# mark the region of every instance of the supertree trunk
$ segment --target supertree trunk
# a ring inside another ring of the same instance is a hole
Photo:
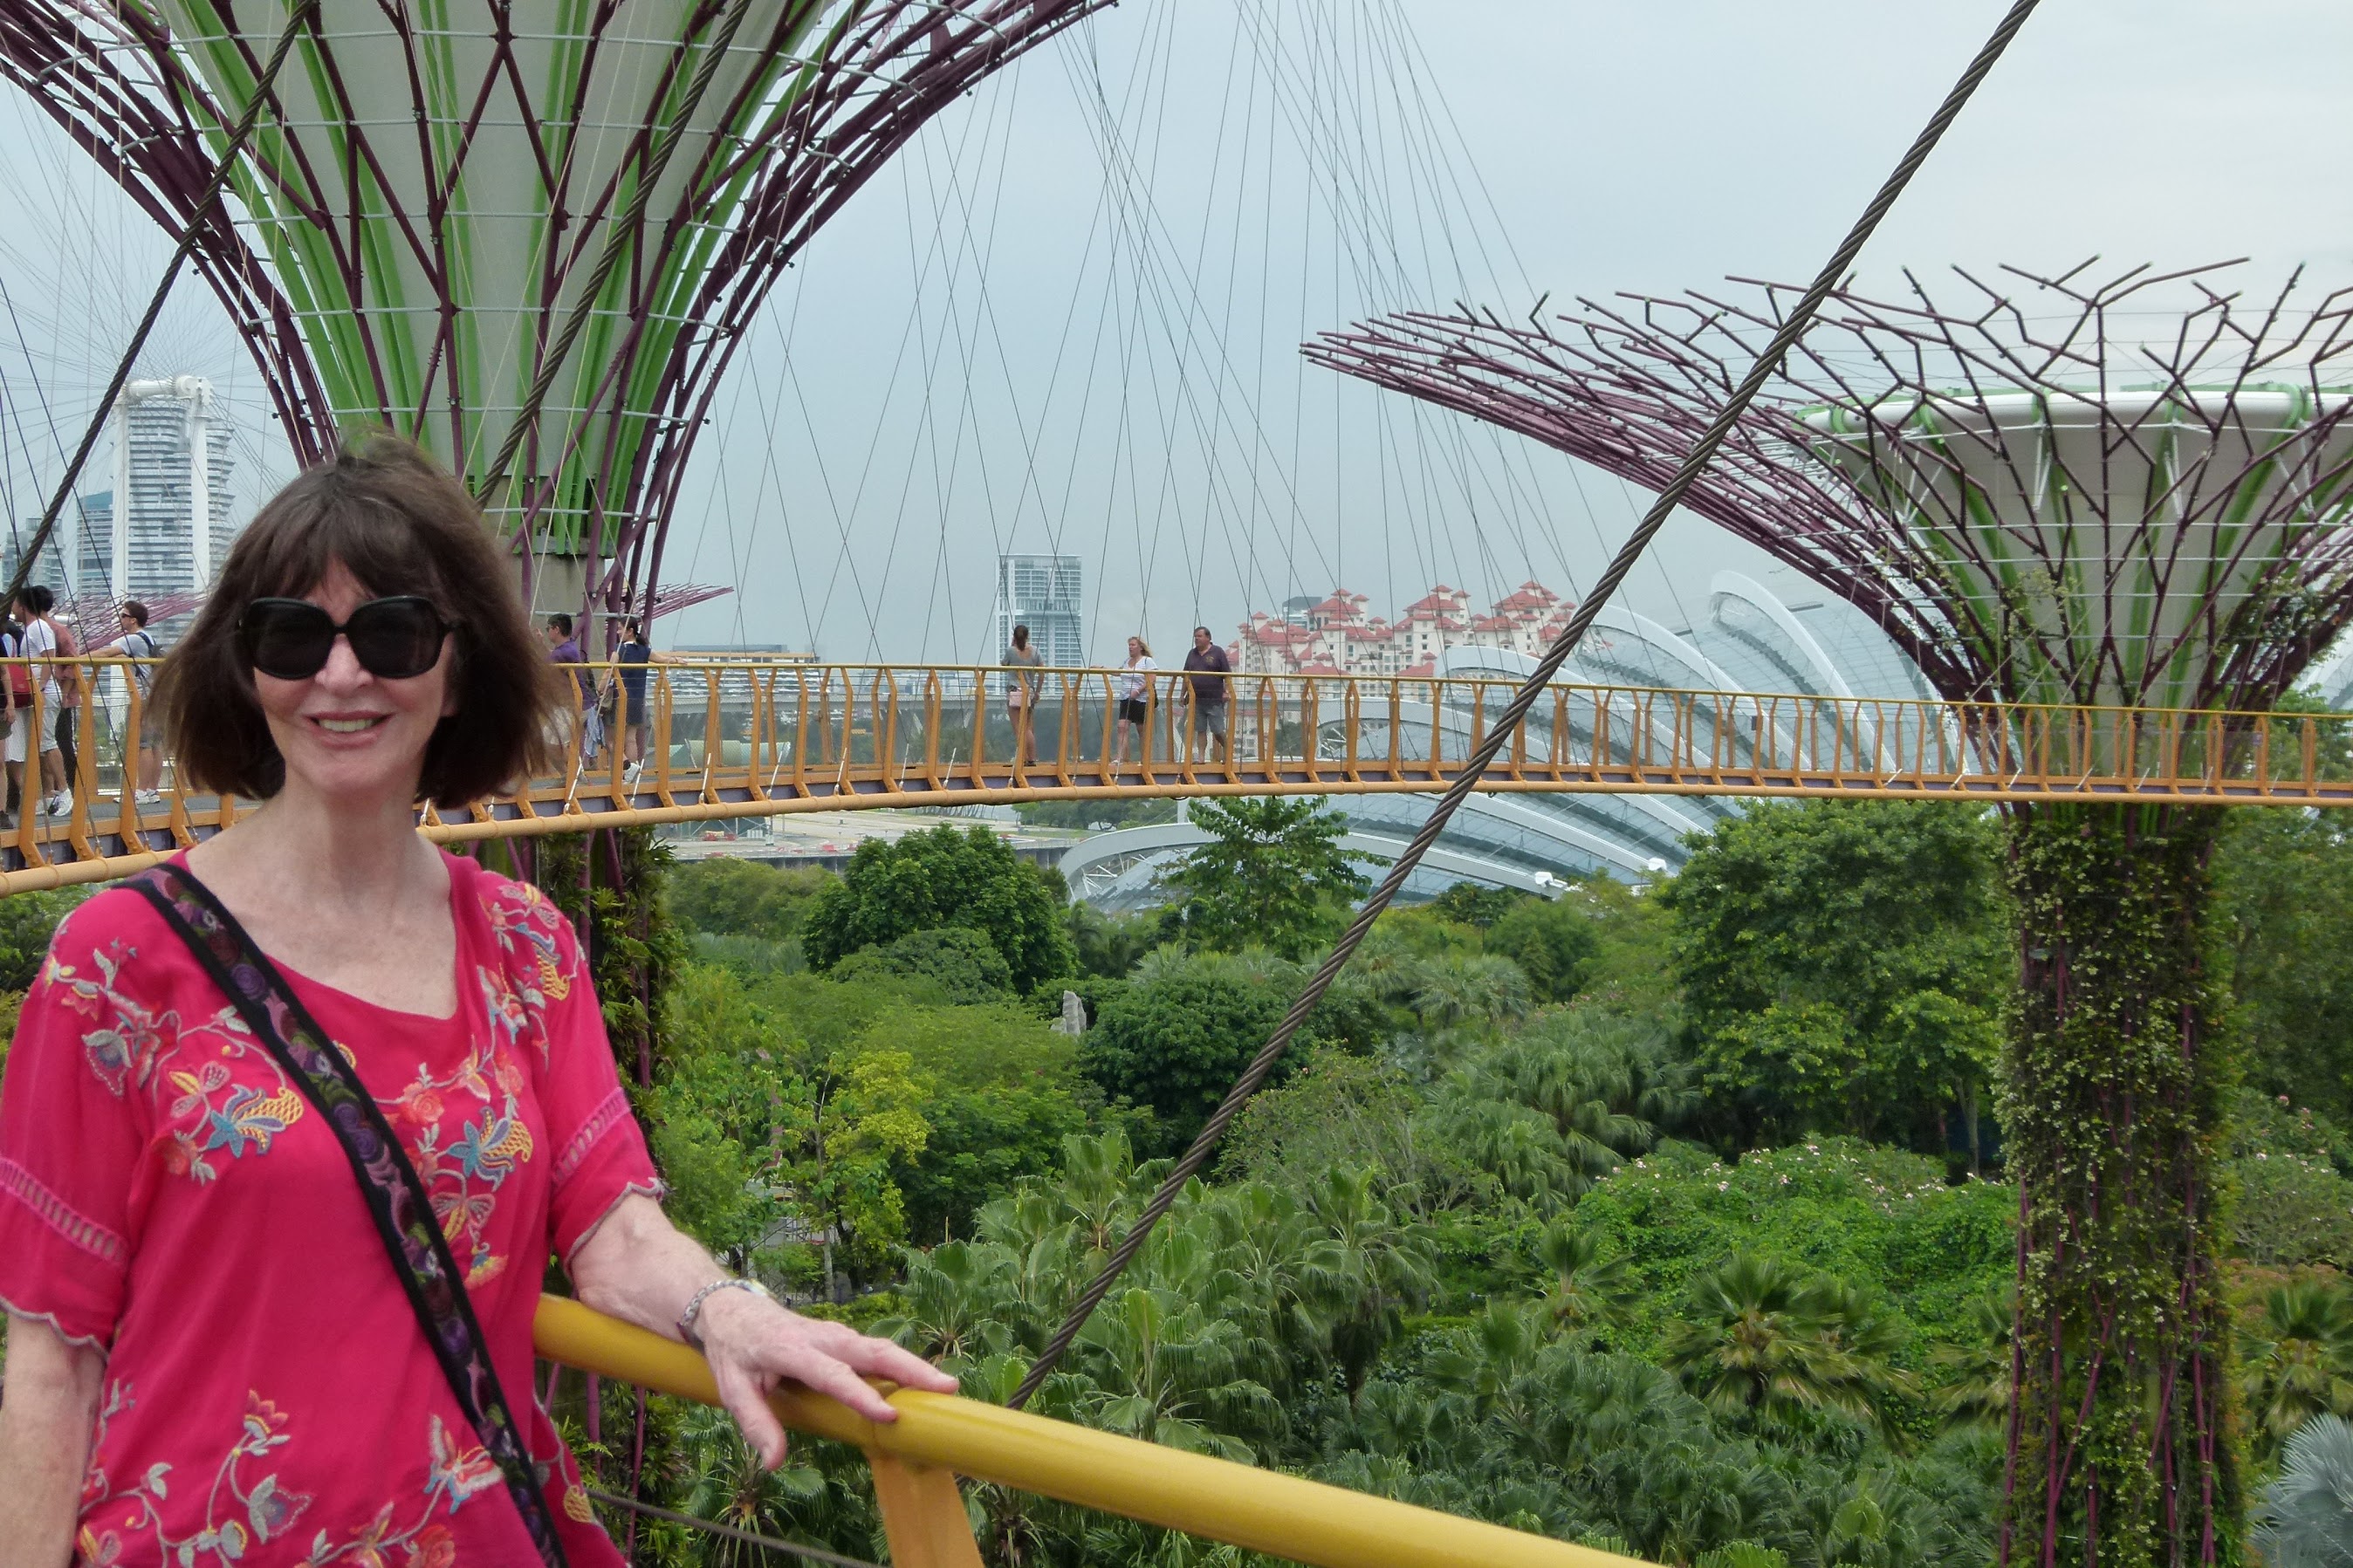
[[[2010,817],[2010,881],[2019,909],[2022,983],[2005,1051],[2001,1106],[2010,1171],[2021,1193],[2015,1378],[2000,1542],[2004,1563],[2188,1565],[2238,1563],[2242,1501],[2229,1404],[2229,1331],[2219,1271],[2218,1146],[2232,1069],[2210,892],[2211,856],[2224,819],[2217,808],[2060,805],[2021,808]]]

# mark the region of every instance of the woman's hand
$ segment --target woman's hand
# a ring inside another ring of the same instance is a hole
[[[865,1336],[841,1324],[806,1318],[747,1291],[730,1289],[706,1294],[694,1323],[724,1404],[765,1466],[773,1469],[786,1458],[786,1434],[765,1398],[782,1378],[792,1378],[878,1422],[894,1421],[896,1413],[860,1379],[871,1375],[927,1391],[953,1393],[956,1381],[892,1342]],[[676,1320],[696,1291],[723,1273],[701,1245],[675,1229],[653,1198],[636,1193],[626,1196],[575,1247],[567,1268],[580,1300],[587,1306],[676,1339]]]
[[[723,1404],[766,1468],[782,1465],[787,1450],[786,1435],[765,1397],[786,1377],[835,1399],[867,1418],[887,1424],[898,1415],[863,1379],[871,1376],[935,1393],[955,1393],[957,1381],[891,1341],[863,1335],[843,1324],[807,1318],[745,1290],[716,1290],[704,1300],[696,1323]]]

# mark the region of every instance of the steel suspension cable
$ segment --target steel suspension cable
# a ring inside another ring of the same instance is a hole
[[[1078,1300],[1008,1403],[1018,1409],[1039,1390],[1189,1181],[1203,1169],[1229,1124],[1263,1083],[1296,1033],[1459,807],[1476,787],[1685,493],[1696,482],[1740,416],[1777,371],[1893,205],[2040,2],[2016,0],[1885,182],[1609,564],[1574,616],[1465,763],[1463,770],[1351,923]]]
[[[194,203],[169,264],[97,405],[96,411],[41,518],[28,546],[20,552],[16,568],[5,586],[6,603],[13,603],[29,581],[42,550],[47,546],[64,506],[156,322],[186,259],[192,254],[211,206],[217,201],[273,92],[275,79],[320,0],[297,0],[254,86],[250,100],[237,121],[202,192]],[[117,518],[127,516],[128,497],[114,498]]]

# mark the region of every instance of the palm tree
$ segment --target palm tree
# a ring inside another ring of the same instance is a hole
[[[1830,1412],[1873,1423],[1892,1435],[1892,1400],[1912,1389],[1910,1377],[1886,1364],[1900,1331],[1845,1284],[1773,1258],[1743,1253],[1694,1280],[1691,1315],[1670,1330],[1662,1360],[1695,1395],[1718,1412],[1783,1421],[1803,1413]]]
[[[1543,1353],[1554,1342],[1553,1324],[1539,1302],[1493,1301],[1448,1343],[1432,1352],[1428,1363],[1430,1380],[1468,1404],[1478,1416],[1496,1415],[1509,1427],[1525,1430],[1544,1396],[1531,1377]]]
[[[2353,1291],[2337,1283],[2303,1279],[2265,1291],[2258,1316],[2242,1326],[2240,1337],[2241,1387],[2261,1454],[2267,1457],[2316,1415],[2353,1416]]]
[[[1556,1220],[1540,1234],[1534,1247],[1538,1261],[1553,1278],[1544,1296],[1556,1327],[1565,1331],[1620,1323],[1640,1287],[1625,1258],[1603,1258],[1598,1237]]]
[[[1471,1027],[1493,1027],[1525,1016],[1532,1006],[1526,974],[1506,958],[1485,954],[1437,954],[1419,960],[1410,1003],[1425,1028],[1434,1035]]]
[[[811,1535],[811,1524],[845,1525],[823,1474],[810,1465],[797,1447],[793,1460],[774,1471],[765,1469],[723,1409],[696,1407],[682,1421],[679,1438],[691,1464],[680,1508],[683,1512],[744,1531],[826,1546],[837,1544],[824,1534]],[[721,1536],[710,1536],[702,1561],[714,1568],[754,1568],[768,1562],[768,1549]]]
[[[907,1279],[902,1290],[905,1310],[876,1323],[874,1332],[893,1339],[925,1356],[949,1363],[953,1372],[986,1355],[1007,1350],[1009,1337],[1008,1305],[1016,1260],[1010,1249],[996,1243],[949,1241],[926,1253],[912,1248],[906,1252]]]
[[[1301,1278],[1330,1323],[1330,1344],[1352,1405],[1382,1352],[1399,1329],[1404,1308],[1428,1289],[1434,1275],[1434,1257],[1428,1233],[1419,1225],[1401,1223],[1375,1193],[1373,1173],[1333,1166],[1303,1194],[1306,1247],[1299,1263]]]
[[[2013,1368],[2014,1302],[2010,1287],[1990,1289],[1971,1301],[1968,1310],[1970,1333],[1965,1340],[1937,1343],[1928,1352],[1928,1360],[1941,1373],[1936,1402],[1950,1424],[1959,1426],[1997,1427],[2006,1421],[2010,1406]]]
[[[2311,1417],[2287,1442],[2280,1475],[2264,1491],[2254,1538],[2269,1568],[2353,1568],[2353,1423],[2331,1414]]]
[[[1134,1286],[1113,1292],[1080,1335],[1088,1387],[1078,1403],[1085,1419],[1103,1429],[1195,1452],[1250,1463],[1252,1449],[1234,1430],[1278,1430],[1282,1414],[1268,1389],[1241,1372],[1249,1351],[1239,1327],[1229,1321],[1207,1317],[1198,1305],[1171,1291]]]
[[[1671,1078],[1653,1052],[1623,1031],[1564,1014],[1549,1016],[1466,1062],[1450,1079],[1440,1111],[1454,1135],[1513,1194],[1525,1199],[1572,1202],[1627,1160],[1649,1148],[1658,1133],[1651,1116],[1671,1110],[1675,1099]]]

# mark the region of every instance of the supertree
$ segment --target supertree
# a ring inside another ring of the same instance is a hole
[[[723,371],[753,315],[808,238],[931,117],[988,75],[1110,0],[13,0],[0,10],[0,75],[21,85],[167,229],[198,231],[193,258],[251,349],[296,455],[306,462],[332,448],[339,426],[385,426],[417,437],[466,478],[518,553],[524,591],[545,603],[649,604],[658,585],[666,519]],[[265,58],[298,13],[300,37],[228,177],[229,199],[203,201],[230,127],[256,96]]]
[[[2232,710],[2269,707],[2353,614],[2353,394],[2332,383],[2353,342],[2353,290],[2299,305],[2296,280],[2252,301],[2224,289],[2212,268],[2087,279],[2090,263],[2058,276],[1958,274],[1965,301],[1940,307],[1913,276],[1895,300],[1841,288],[1749,409],[1684,504],[1866,610],[1951,699]],[[2006,1039],[2001,1108],[2009,1168],[2020,1186],[2019,1288],[2001,1548],[2004,1561],[2186,1564],[2234,1560],[2242,1510],[2227,1384],[2228,1326],[2218,1267],[2217,1141],[2232,1072],[2209,886],[2219,808],[2084,802],[2010,808],[2010,879],[2017,901],[2021,995]],[[1305,352],[1324,365],[1504,426],[1655,489],[1664,483],[1756,360],[1797,289],[1742,281],[1721,293],[1579,303],[1576,314],[1514,322],[1475,311],[1400,314],[1325,335]],[[2181,729],[2105,724],[2077,733],[2086,766],[2133,760],[2092,754]],[[2197,731],[2227,751],[2244,731],[2224,720]]]

